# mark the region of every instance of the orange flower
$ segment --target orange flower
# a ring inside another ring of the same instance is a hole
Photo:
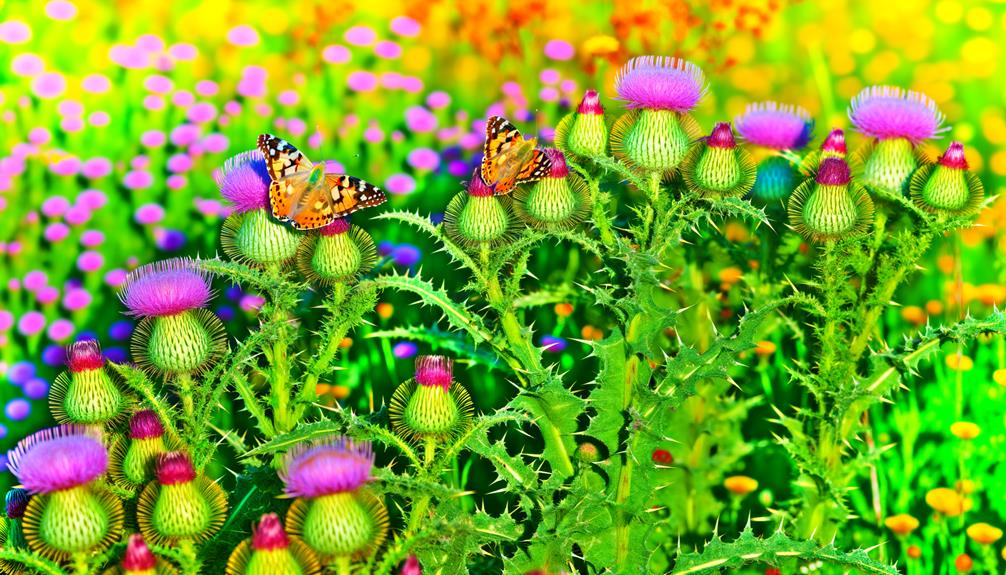
[[[393,315],[394,311],[392,304],[385,302],[381,302],[376,307],[376,311],[378,315],[381,319],[389,319]]]
[[[919,521],[911,515],[905,514],[900,514],[885,518],[884,525],[898,536],[907,536],[919,526]]]
[[[569,303],[559,303],[554,306],[554,311],[557,316],[565,318],[573,314],[574,309],[573,305]]]
[[[921,548],[916,545],[912,545],[908,547],[907,552],[908,556],[913,559],[917,559],[922,556],[922,552]]]
[[[722,283],[730,285],[738,282],[743,277],[743,273],[741,269],[735,266],[731,266],[720,271],[718,275],[719,279]]]
[[[968,372],[973,368],[974,364],[973,360],[968,356],[955,353],[950,355],[946,356],[945,361],[948,368],[954,371]]]
[[[776,351],[777,347],[775,343],[767,340],[763,340],[756,343],[755,353],[759,356],[766,357],[772,354]]]
[[[971,509],[972,505],[972,500],[963,497],[957,492],[948,488],[935,488],[926,493],[925,499],[926,503],[935,511],[947,517],[956,517]]]
[[[352,346],[353,342],[352,338],[348,337],[344,337],[340,342],[339,347],[342,348],[348,348]]]
[[[972,569],[973,565],[973,560],[966,554],[962,553],[956,557],[955,562],[955,567],[959,573],[968,573]]]
[[[349,396],[350,392],[350,388],[340,385],[335,385],[331,387],[330,392],[335,399],[344,399]]]
[[[941,301],[935,300],[931,300],[925,305],[926,310],[929,315],[940,315],[943,311],[944,307]]]
[[[586,325],[581,328],[581,335],[582,339],[589,340],[599,340],[603,339],[603,332],[599,329],[591,325]]]
[[[902,318],[911,323],[918,326],[924,325],[926,323],[927,317],[923,309],[918,306],[907,306],[901,309],[901,314]]]
[[[977,523],[968,527],[966,532],[969,537],[976,542],[983,545],[990,545],[1002,538],[1003,531],[987,523]]]
[[[748,476],[737,475],[735,476],[727,477],[724,481],[724,487],[729,491],[737,495],[743,496],[755,491],[758,487],[758,481]]]
[[[972,440],[979,436],[981,431],[980,427],[975,423],[963,421],[959,421],[954,423],[950,426],[950,430],[953,435],[963,440]]]

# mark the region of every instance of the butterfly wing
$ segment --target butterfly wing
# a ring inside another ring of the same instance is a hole
[[[516,178],[516,183],[521,184],[538,180],[548,175],[551,169],[551,161],[542,149],[534,148],[530,159],[522,167]]]
[[[313,167],[312,162],[305,157],[298,149],[288,142],[271,134],[263,134],[258,137],[257,146],[265,158],[267,170],[271,179],[270,192],[270,202],[273,215],[278,218],[284,220],[288,219],[291,206],[291,196],[296,195],[301,196],[305,191],[306,178]]]
[[[520,133],[514,125],[501,116],[491,116],[487,122],[486,127],[486,139],[484,145],[483,156],[480,173],[484,183],[492,185],[500,180],[500,170],[506,163],[515,145],[524,141]]]
[[[387,196],[381,189],[361,179],[351,176],[345,175],[327,174],[325,179],[327,191],[330,198],[335,217],[342,217],[362,209],[379,205],[387,201]]]
[[[309,179],[309,172],[299,172],[271,182],[269,191],[271,208],[274,217],[282,221],[290,221],[301,208],[310,190]]]

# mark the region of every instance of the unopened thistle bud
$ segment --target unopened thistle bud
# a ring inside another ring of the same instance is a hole
[[[587,90],[575,113],[567,115],[558,124],[555,131],[555,143],[558,148],[575,157],[602,157],[606,156],[608,133],[603,109],[597,90]]]
[[[134,532],[129,537],[123,558],[118,569],[107,570],[104,575],[174,575],[178,573],[177,569],[166,561],[155,556],[146,543],[142,535]]]
[[[174,546],[185,540],[197,543],[208,539],[221,528],[227,513],[227,499],[222,488],[204,475],[197,474],[189,456],[183,452],[169,452],[158,456],[156,463],[156,481],[150,483],[140,495],[137,505],[137,518],[140,529],[146,540],[156,545]]]
[[[66,351],[68,372],[61,373],[54,381],[49,397],[50,410],[55,420],[60,423],[97,424],[113,423],[125,414],[128,403],[127,397],[122,393],[105,368],[105,361],[98,342],[94,340],[83,340],[71,344]]]
[[[393,428],[400,436],[416,440],[443,441],[464,430],[469,425],[473,408],[470,396],[466,389],[452,378],[453,360],[443,356],[418,356],[415,363],[415,376],[399,385],[392,397],[389,414]]]
[[[348,282],[369,271],[376,261],[377,251],[372,237],[365,231],[358,227],[351,225],[348,218],[339,218],[329,225],[319,229],[317,233],[307,235],[298,250],[297,265],[303,275],[314,285],[325,286],[341,282]]]
[[[837,158],[827,158],[821,164],[815,179],[806,181],[794,192],[789,201],[788,208],[791,227],[807,239],[819,243],[855,236],[865,232],[873,221],[873,203],[866,191],[860,186],[851,181],[849,166],[844,160]]]
[[[270,180],[265,159],[258,150],[240,154],[227,160],[221,170],[214,175],[223,196],[234,205],[234,213],[225,220],[221,230],[221,244],[225,253],[234,260],[250,265],[264,266],[281,264],[290,260],[295,256],[302,236],[287,226],[277,222],[268,214]]]
[[[131,341],[131,349],[134,359],[139,365],[166,374],[188,373],[195,374],[210,368],[226,349],[226,337],[222,323],[216,316],[205,308],[212,296],[208,275],[191,260],[184,258],[175,258],[141,266],[129,274],[120,295],[122,302],[128,309],[127,314],[143,318],[134,331]]]
[[[752,203],[759,206],[779,206],[788,198],[798,184],[797,171],[784,154],[789,151],[802,149],[810,141],[813,128],[813,122],[806,110],[797,106],[785,105],[769,101],[749,105],[743,114],[735,118],[734,124],[738,133],[750,144],[760,147],[772,154],[759,161],[757,168],[757,177],[751,192]]]
[[[682,176],[691,191],[704,197],[743,196],[749,192],[754,184],[756,176],[756,165],[745,150],[737,146],[729,123],[718,123],[709,136],[701,139],[694,145],[682,164]]]
[[[271,513],[262,516],[258,525],[253,528],[252,537],[244,541],[235,548],[228,561],[225,573],[229,575],[272,575],[276,574],[303,575],[313,575],[321,572],[319,560],[315,553],[298,538],[288,536],[276,514]]]
[[[550,160],[550,171],[547,176],[531,184],[521,187],[515,192],[513,207],[518,217],[530,226],[540,229],[557,230],[569,229],[581,223],[589,213],[590,205],[590,193],[586,182],[577,174],[569,172],[563,152],[548,147],[545,151]]]
[[[484,183],[477,168],[468,183],[467,191],[459,193],[451,200],[445,211],[443,225],[449,237],[455,241],[468,247],[495,246],[504,243],[512,234],[515,224],[509,197],[495,195],[492,188]]]
[[[665,174],[672,172],[680,165],[694,140],[700,135],[698,125],[689,114],[705,94],[706,89],[703,71],[693,64],[682,59],[647,56],[630,59],[620,71],[616,79],[617,98],[624,101],[629,110],[616,121],[611,134],[611,149],[615,156],[641,171]]]
[[[107,453],[97,430],[80,426],[61,426],[38,432],[22,440],[8,455],[10,469],[27,491],[34,494],[23,511],[23,526],[25,538],[32,550],[56,561],[67,561],[72,555],[100,552],[118,540],[122,528],[123,512],[119,499],[98,486],[95,480],[105,473],[108,464]]]
[[[822,161],[827,158],[839,158],[845,160],[847,156],[847,148],[843,129],[836,128],[831,131],[826,138],[819,149],[807,154],[800,162],[800,172],[805,177],[815,177],[819,166]]]
[[[287,513],[286,521],[288,533],[302,539],[326,564],[336,559],[358,559],[369,555],[378,549],[386,538],[388,526],[387,510],[382,501],[366,488],[371,476],[373,453],[369,443],[356,443],[340,438],[297,446],[286,455],[280,474],[287,495],[297,498]]]
[[[942,126],[944,117],[934,102],[923,94],[888,86],[872,86],[863,90],[851,101],[848,112],[851,122],[859,132],[873,139],[872,143],[857,151],[853,162],[866,188],[875,188],[896,194],[904,193],[912,174],[920,164],[927,161],[917,146],[923,141],[939,136],[949,128]]]
[[[110,453],[110,475],[121,486],[127,489],[132,489],[145,484],[155,477],[155,466],[158,456],[168,451],[164,438],[165,430],[157,414],[150,410],[142,410],[135,413],[130,420],[128,438],[121,438],[115,442]]]
[[[31,497],[30,493],[26,489],[20,488],[12,488],[7,493],[5,499],[5,511],[7,520],[6,537],[4,542],[4,546],[15,549],[23,549],[27,548],[27,542],[24,535],[23,528],[23,517]],[[4,567],[4,562],[0,561],[0,567]]]
[[[946,151],[935,164],[928,164],[919,168],[911,178],[910,189],[914,203],[923,209],[936,214],[949,217],[955,216],[959,217],[973,215],[980,210],[984,196],[984,188],[979,178],[970,170],[965,155],[963,144],[959,142],[952,142]]]

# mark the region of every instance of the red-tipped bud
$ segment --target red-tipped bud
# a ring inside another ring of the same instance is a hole
[[[467,190],[469,195],[478,197],[493,196],[493,189],[482,180],[480,171],[477,167],[469,181]]]
[[[129,425],[131,439],[144,439],[160,437],[164,435],[164,429],[162,424],[156,413],[151,410],[142,410],[135,413],[130,420]]]
[[[71,373],[76,373],[84,371],[99,369],[104,366],[104,360],[99,343],[95,340],[91,339],[86,339],[72,344],[68,347],[66,355],[66,364]]]
[[[332,236],[348,232],[351,227],[348,217],[343,217],[335,220],[330,224],[319,229],[319,234],[326,236]]]
[[[592,89],[586,91],[582,100],[578,107],[577,112],[578,114],[603,115],[603,108],[601,104],[598,92]]]
[[[264,551],[279,549],[286,549],[289,545],[289,540],[277,514],[273,513],[269,513],[262,516],[260,521],[257,527],[253,529],[252,540],[252,546],[255,550]]]
[[[162,485],[171,485],[191,482],[197,477],[190,457],[185,452],[170,452],[159,455],[156,465],[156,473],[158,482]]]
[[[453,360],[444,356],[439,356],[425,355],[417,357],[415,364],[415,379],[418,384],[425,386],[438,386],[448,390],[452,381]]]
[[[822,151],[838,153],[843,155],[847,153],[847,150],[844,133],[843,129],[833,129],[826,138],[821,147]]]
[[[545,148],[543,151],[550,161],[550,170],[549,177],[554,178],[565,178],[569,173],[569,172],[563,152],[554,148]]]
[[[963,170],[968,170],[969,165],[966,159],[965,151],[962,143],[954,140],[950,145],[944,154],[939,158],[939,164],[949,168]]]
[[[403,564],[399,575],[421,575],[422,573],[417,557],[414,555],[410,555],[407,560]]]
[[[716,124],[710,135],[706,140],[707,147],[716,148],[722,148],[731,149],[736,147],[736,143],[732,131],[730,124],[725,122],[721,122]]]
[[[151,551],[140,534],[136,533],[129,536],[125,554],[121,566],[124,572],[141,572],[150,571],[156,568],[157,564],[156,558]]]
[[[826,158],[821,162],[816,179],[817,183],[823,185],[838,186],[847,185],[851,179],[849,167],[845,161],[839,158]]]

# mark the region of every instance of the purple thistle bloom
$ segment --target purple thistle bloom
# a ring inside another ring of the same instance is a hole
[[[881,139],[904,138],[915,144],[941,135],[951,128],[942,125],[945,117],[932,99],[921,93],[890,86],[872,86],[863,90],[852,99],[848,111],[849,119],[859,132],[869,137]]]
[[[127,315],[138,316],[165,316],[174,315],[191,309],[205,307],[212,295],[208,274],[197,267],[193,261],[187,258],[175,258],[145,265],[131,271],[124,284],[119,298],[128,309]]]
[[[412,193],[416,187],[416,182],[410,175],[402,173],[390,175],[385,181],[385,187],[390,193],[398,195],[406,195]]]
[[[286,549],[289,545],[289,539],[276,513],[270,513],[262,516],[259,524],[253,528],[252,535],[252,548],[258,551],[268,551],[276,549]]]
[[[399,575],[422,575],[422,573],[418,559],[415,555],[410,555],[403,564]]]
[[[53,196],[45,200],[42,205],[41,208],[42,213],[47,217],[52,218],[60,216],[71,206],[69,200],[61,196]]]
[[[694,108],[706,93],[704,75],[701,69],[689,62],[676,58],[646,56],[631,59],[620,70],[616,79],[616,90],[618,98],[626,102],[629,109],[641,108],[671,110],[678,112],[687,112]]]
[[[155,231],[155,242],[158,248],[163,251],[176,251],[184,247],[187,241],[186,235],[182,231],[173,229],[162,229],[160,228]]]
[[[60,318],[52,322],[47,330],[47,334],[50,339],[57,342],[66,340],[72,335],[76,328],[70,320],[64,318]],[[61,366],[62,362],[62,358],[59,363]]]
[[[25,336],[32,336],[42,331],[46,325],[46,317],[40,312],[32,310],[25,313],[20,317],[17,326],[18,332]]]
[[[85,427],[66,425],[43,430],[33,434],[20,441],[8,454],[8,465],[11,471],[29,492],[35,494],[44,494],[72,488],[89,483],[105,473],[108,463],[107,452],[96,432]]]
[[[63,305],[67,310],[74,311],[86,308],[92,302],[93,298],[87,290],[82,288],[70,288],[65,292],[63,299]]]
[[[560,61],[564,61],[572,59],[575,55],[575,49],[568,41],[558,39],[548,41],[544,47],[544,53],[549,59]]]
[[[107,196],[102,190],[90,189],[80,193],[77,198],[77,205],[90,210],[95,210],[104,206],[108,201]]]
[[[215,174],[215,179],[222,195],[234,205],[237,212],[241,213],[259,209],[265,209],[269,202],[269,188],[271,180],[267,168],[264,156],[257,150],[252,150],[235,156],[225,161],[222,169]]]
[[[144,189],[150,187],[153,183],[153,177],[149,172],[140,170],[128,172],[123,179],[123,183],[126,188],[132,190]]]
[[[357,443],[343,438],[335,438],[330,440],[304,445],[298,445],[286,454],[283,468],[279,474],[285,485],[285,492],[288,496],[311,498],[337,493],[353,491],[359,488],[369,481],[374,458],[370,442]]]
[[[111,84],[109,80],[106,76],[99,74],[91,74],[82,79],[81,86],[84,91],[91,93],[98,94],[106,92],[111,88]]]
[[[364,25],[357,25],[346,30],[343,37],[346,42],[352,45],[359,46],[366,46],[372,44],[376,41],[376,32],[368,26]]]
[[[64,217],[66,222],[71,225],[80,225],[89,221],[91,217],[91,210],[85,206],[80,205],[76,205],[68,209]]]
[[[93,272],[99,270],[104,264],[104,257],[100,252],[89,250],[81,253],[77,259],[77,268],[83,272]]]
[[[60,291],[55,287],[51,286],[47,286],[40,289],[36,293],[36,301],[44,306],[54,302],[59,299]]]
[[[407,16],[399,16],[390,21],[390,28],[396,35],[407,37],[413,37],[418,35],[421,30],[421,24],[417,21]]]
[[[328,45],[322,51],[322,59],[326,62],[332,64],[340,64],[348,62],[351,57],[351,53],[345,46],[339,45]]]
[[[837,128],[831,131],[822,144],[821,149],[823,151],[839,153],[843,155],[847,154],[847,148],[843,129]]]
[[[750,143],[778,150],[803,148],[810,140],[814,122],[803,108],[769,101],[747,105],[744,113],[733,120],[738,134]]]
[[[848,184],[851,180],[850,170],[848,164],[843,160],[839,158],[826,158],[821,163],[818,169],[816,180],[817,184],[832,186],[843,186]]]
[[[47,285],[48,281],[48,277],[44,271],[38,270],[34,270],[25,274],[23,282],[24,288],[29,291],[34,291]]]
[[[405,115],[406,123],[410,131],[418,133],[426,133],[434,131],[437,127],[438,121],[434,114],[422,106],[414,106],[407,109]]]
[[[367,71],[360,70],[350,73],[347,77],[347,86],[352,90],[358,92],[369,92],[377,89],[377,77],[372,73]]]
[[[415,362],[415,369],[414,378],[419,385],[430,387],[440,387],[446,390],[450,387],[453,379],[453,360],[445,356],[431,355],[418,356]]]
[[[147,439],[164,436],[165,430],[158,416],[154,411],[148,409],[138,411],[132,416],[129,422],[129,435],[131,439]]]
[[[149,225],[159,223],[165,216],[165,210],[161,205],[154,203],[141,205],[136,211],[134,217],[137,223],[144,225]]]
[[[416,169],[429,171],[436,170],[440,163],[440,158],[435,150],[428,148],[416,148],[410,152],[407,158],[409,165]]]
[[[96,179],[107,176],[112,170],[112,164],[109,159],[101,157],[95,157],[84,162],[81,168],[81,172],[84,177],[88,179]]]

